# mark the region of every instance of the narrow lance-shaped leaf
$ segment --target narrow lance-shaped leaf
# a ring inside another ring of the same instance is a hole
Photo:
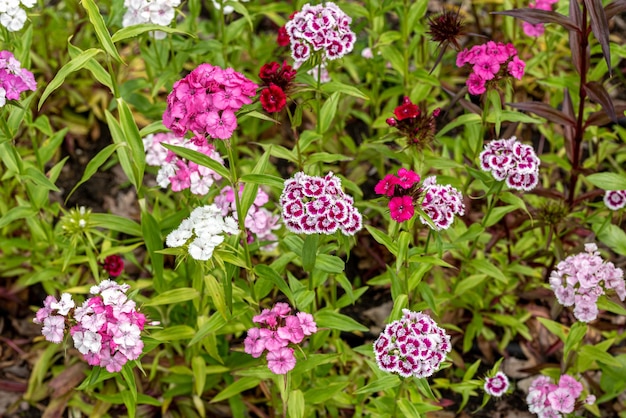
[[[534,24],[556,23],[568,30],[573,31],[578,31],[579,29],[573,22],[571,19],[566,16],[556,12],[537,9],[525,8],[515,9],[497,12],[492,12],[492,14],[506,15],[521,19],[529,23]]]
[[[580,8],[578,1],[570,0],[569,10],[570,18],[579,29],[578,31],[569,31],[570,49],[572,53],[572,61],[576,70],[580,74],[586,74],[589,58],[589,51],[588,44],[585,51],[581,51],[581,37],[587,35],[583,33],[583,27],[584,25]],[[583,53],[587,58],[583,61]]]
[[[606,17],[603,5],[601,0],[583,0],[590,16],[591,28],[594,35],[600,44],[604,58],[607,64],[609,76],[612,76],[611,62],[609,42],[609,33],[607,17]]]
[[[626,0],[616,0],[607,5],[604,9],[605,14],[607,21],[614,17],[615,15],[620,14],[626,12]]]
[[[601,126],[609,124],[611,121],[609,117],[605,111],[601,110],[590,114],[585,123],[585,126]],[[626,103],[623,102],[619,103],[614,103],[616,114],[623,115],[626,111]]]
[[[615,107],[611,97],[606,90],[603,85],[598,82],[588,82],[583,86],[585,90],[591,99],[600,104],[609,117],[613,122],[617,123],[617,117]]]
[[[110,144],[99,152],[94,158],[90,160],[86,167],[82,177],[76,184],[69,193],[66,198],[66,202],[79,186],[90,179],[97,171],[108,159],[117,148],[125,144]]]
[[[93,0],[81,0],[81,3],[87,12],[89,20],[94,25],[96,36],[107,54],[121,64],[123,61],[118,52],[113,42],[103,19],[96,4]]]
[[[161,145],[172,151],[179,156],[187,159],[197,164],[211,169],[228,181],[229,183],[233,183],[228,170],[221,164],[208,156],[197,151],[178,146],[162,143]]]
[[[64,65],[46,87],[38,103],[38,109],[40,109],[47,98],[50,94],[63,84],[68,75],[85,67],[92,58],[103,51],[95,48],[87,49],[81,53]]]
[[[571,161],[573,154],[573,144],[575,131],[574,127],[568,125],[564,125],[564,130],[565,144],[566,152]],[[570,94],[568,89],[564,89],[564,96],[562,104],[562,109],[564,114],[572,119],[575,119],[574,109]]]
[[[545,103],[541,102],[522,102],[520,103],[506,103],[510,106],[517,109],[534,113],[552,122],[566,126],[568,125],[573,127],[576,123],[574,119]]]

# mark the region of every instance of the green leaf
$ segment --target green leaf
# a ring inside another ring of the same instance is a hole
[[[61,68],[55,76],[47,85],[38,103],[38,109],[41,109],[43,104],[50,94],[60,87],[68,76],[74,72],[79,70],[85,67],[91,58],[104,51],[95,48],[91,48],[80,53],[79,55],[72,59]]]
[[[214,171],[232,184],[233,183],[228,170],[223,165],[206,155],[199,152],[182,147],[163,143],[161,145],[172,151],[177,155],[202,166],[207,167]]]
[[[195,334],[191,340],[188,345],[190,346],[196,344],[210,334],[215,332],[219,330],[226,325],[226,321],[221,314],[215,313],[217,314],[212,315],[207,322],[203,324]]]
[[[597,173],[586,176],[586,179],[594,185],[604,190],[626,190],[626,175],[622,174],[610,173]]]
[[[210,296],[213,303],[215,307],[225,320],[229,320],[229,317],[224,294],[224,288],[219,284],[214,276],[210,274],[204,276],[204,282],[207,289],[208,296]]]
[[[487,274],[473,274],[459,281],[454,289],[453,294],[456,296],[460,296],[470,289],[475,289],[487,278]]]
[[[183,340],[192,339],[196,335],[196,331],[192,328],[186,325],[174,325],[162,330],[157,331],[150,334],[150,337],[158,341],[165,342]]]
[[[114,88],[113,81],[110,75],[99,62],[93,58],[88,60],[84,68],[90,71],[96,80],[105,86],[108,87],[112,94],[114,92]],[[71,58],[74,58],[84,51],[68,42],[68,50]]]
[[[19,219],[29,218],[37,215],[37,210],[29,206],[17,206],[12,208],[3,215],[0,219],[0,228],[4,227],[10,224]]]
[[[125,218],[118,215],[101,213],[92,213],[90,216],[90,220],[93,225],[97,227],[100,227],[111,230],[124,233],[132,236],[141,237],[142,235],[142,230],[140,225],[131,219]]]
[[[82,177],[71,190],[67,196],[66,203],[69,198],[76,190],[78,187],[90,179],[98,170],[108,159],[117,148],[125,144],[110,144],[104,148],[95,156],[90,160],[86,166]]]
[[[567,327],[555,321],[549,320],[551,319],[541,317],[537,317],[538,321],[545,327],[553,334],[559,338],[564,343],[566,339],[566,333]]]
[[[356,87],[351,85],[345,84],[338,81],[332,81],[327,83],[322,84],[321,89],[324,92],[328,94],[334,93],[336,92],[345,94],[365,100],[369,100],[368,96]]]
[[[90,21],[93,25],[95,29],[96,35],[101,45],[104,49],[106,53],[119,63],[123,62],[113,42],[103,19],[96,4],[93,0],[81,0],[82,5],[86,10]]]
[[[393,255],[397,256],[398,252],[397,244],[393,242],[389,236],[383,232],[376,228],[369,225],[365,225],[365,227],[375,240],[380,244],[384,245]]]
[[[123,402],[127,409],[128,417],[133,418],[136,416],[136,407],[137,403],[135,398],[133,398],[132,391],[128,391],[124,390],[120,392],[120,396],[122,397]],[[135,390],[136,392],[136,387]]]
[[[138,191],[140,186],[131,161],[131,153],[123,131],[117,119],[107,110],[105,110],[105,117],[114,142],[116,144],[121,145],[116,150],[120,164],[124,172],[132,184],[133,184]]]
[[[316,259],[319,242],[319,234],[311,234],[306,236],[303,247],[302,252],[302,265],[305,272],[310,272],[314,269]]]
[[[326,254],[318,254],[316,258],[315,265],[314,267],[319,270],[329,273],[340,273],[344,272],[345,268],[345,264],[343,260],[339,257]]]
[[[318,124],[318,132],[325,133],[329,129],[337,111],[340,96],[340,92],[334,92],[325,102],[322,106],[319,117]]]
[[[289,395],[288,402],[288,407],[287,409],[289,418],[303,418],[305,415],[305,401],[303,393],[299,390],[292,390]]]
[[[145,167],[145,150],[143,144],[143,142],[131,111],[126,102],[123,99],[119,98],[117,100],[120,119],[120,125],[128,144],[129,144],[132,157],[132,161],[137,179],[138,184],[142,184]]]
[[[314,316],[317,324],[319,328],[328,328],[332,330],[338,330],[348,332],[358,331],[365,332],[369,331],[369,328],[365,327],[350,317],[328,309],[321,309]]]
[[[46,188],[44,189],[58,192],[59,190],[56,185],[52,182],[50,180],[46,175],[32,167],[27,167],[24,173],[20,177],[31,180],[36,186]]]
[[[192,360],[192,367],[194,379],[194,388],[196,396],[201,396],[203,392],[206,381],[206,377],[207,373],[206,368],[206,363],[202,356],[194,356]]]
[[[242,208],[238,208],[238,215],[244,218],[247,214],[249,209],[252,205],[258,194],[259,186],[255,183],[244,184],[244,187],[240,203]],[[263,174],[266,170],[268,163],[270,155],[269,151],[265,151],[261,157],[259,158],[252,171],[252,174],[256,174],[258,175]]]
[[[244,377],[226,386],[226,388],[220,392],[212,399],[211,399],[210,403],[220,402],[238,394],[246,390],[251,389],[255,387],[260,383],[261,379],[254,377]]]
[[[610,354],[596,346],[584,344],[577,352],[578,356],[587,357],[595,361],[603,363],[608,366],[613,367],[621,367],[621,363]]]
[[[261,264],[257,264],[254,268],[255,273],[258,277],[266,279],[270,281],[275,284],[278,288],[289,300],[293,305],[294,301],[294,296],[291,290],[284,279],[271,267],[267,265]]]
[[[593,228],[597,235],[599,241],[605,244],[610,248],[617,253],[621,255],[626,255],[626,233],[623,229],[616,225],[612,224],[608,224],[598,231],[597,232],[595,224]]]
[[[579,322],[575,322],[571,327],[565,341],[563,358],[568,358],[569,353],[572,349],[576,349],[582,341],[586,334],[587,330],[587,324]]]
[[[470,262],[470,265],[476,269],[478,273],[482,273],[506,284],[508,281],[506,277],[499,268],[498,268],[486,259],[475,259]]]
[[[304,396],[308,403],[314,405],[322,403],[327,401],[333,398],[337,394],[343,390],[350,382],[347,381],[343,382],[333,382],[326,384],[310,389],[306,392]]]
[[[618,315],[626,316],[626,309],[620,304],[615,302],[604,295],[598,299],[597,304],[599,309],[608,311],[614,313]]]
[[[150,213],[146,211],[141,211],[141,229],[145,244],[151,261],[152,271],[154,278],[153,284],[156,291],[161,292],[166,288],[163,276],[164,272],[164,255],[158,251],[163,250],[163,241],[160,228],[158,223]]]
[[[284,180],[281,178],[276,176],[265,174],[247,174],[240,177],[241,181],[245,183],[252,183],[266,186],[282,190],[284,187]]]
[[[343,154],[335,154],[324,152],[317,152],[307,158],[305,164],[306,166],[310,166],[316,164],[320,162],[327,163],[335,163],[341,161],[349,161],[353,159],[353,158]]]
[[[176,289],[173,289],[152,297],[149,301],[144,304],[146,306],[155,306],[164,305],[175,304],[191,300],[196,298],[200,296],[198,292],[193,288],[180,288]]]
[[[198,38],[194,34],[187,32],[183,31],[179,29],[153,24],[146,23],[146,24],[135,25],[123,28],[114,33],[111,38],[112,42],[115,43],[132,38],[144,33],[154,31],[159,31],[172,34],[180,34],[195,38]]]
[[[132,394],[131,398],[134,405],[136,405],[137,401],[137,386],[135,381],[135,377],[133,373],[132,366],[133,362],[126,362],[122,368],[121,374],[125,381],[130,393]]]
[[[397,376],[392,374],[388,374],[376,380],[357,390],[354,394],[366,394],[374,392],[384,392],[388,390],[393,389],[397,387],[401,384],[401,378]]]

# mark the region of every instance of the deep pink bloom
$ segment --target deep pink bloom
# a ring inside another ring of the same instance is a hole
[[[317,326],[312,315],[308,313],[304,312],[298,312],[296,315],[300,322],[300,325],[305,335],[311,335],[317,331]]]
[[[519,80],[521,80],[524,74],[525,66],[525,62],[521,60],[516,56],[508,63],[508,64],[507,68],[510,75]]]
[[[418,106],[412,103],[406,103],[406,102],[401,105],[395,108],[394,113],[398,121],[410,118],[414,118],[420,115],[420,111]]]
[[[294,349],[287,347],[283,347],[279,349],[274,351],[269,351],[267,355],[268,367],[273,373],[278,374],[285,374],[291,370],[295,367],[296,361],[294,354]]]
[[[476,73],[471,73],[466,82],[468,89],[469,93],[473,95],[478,95],[483,94],[486,90],[485,84],[485,80]]]
[[[387,174],[383,179],[379,181],[374,190],[378,194],[385,195],[390,197],[394,195],[395,185],[399,185],[399,179],[395,175],[391,174]]]
[[[303,330],[299,319],[295,316],[290,316],[285,318],[285,325],[277,329],[278,337],[288,340],[293,343],[296,344],[300,343],[303,339],[305,334]]]
[[[393,197],[389,202],[389,206],[391,218],[399,222],[403,222],[413,218],[414,212],[413,200],[410,196],[406,196],[401,196]]]
[[[477,60],[473,67],[474,73],[478,75],[485,80],[489,80],[494,79],[500,68],[500,65],[497,60],[492,57],[493,56],[484,55]]]
[[[207,114],[206,123],[206,131],[211,137],[219,139],[227,139],[231,137],[233,132],[237,126],[237,121],[234,112],[225,109],[220,115],[218,112],[211,112]]]
[[[420,182],[420,176],[412,170],[408,170],[404,168],[400,168],[398,171],[398,183],[402,188],[407,189],[411,188],[414,184]]]

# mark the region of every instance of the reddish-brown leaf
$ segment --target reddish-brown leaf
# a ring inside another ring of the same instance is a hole
[[[626,12],[626,0],[615,0],[609,4],[604,8],[605,14],[607,21],[614,17],[615,15],[620,14]]]
[[[579,29],[578,31],[569,31],[570,49],[572,53],[572,59],[576,71],[580,74],[585,74],[588,68],[583,68],[583,64],[589,61],[583,59],[584,54],[586,54],[588,59],[589,50],[587,47],[587,51],[581,51],[581,37],[587,35],[583,35],[584,29],[583,31],[582,13],[577,0],[571,0],[569,10],[570,18]]]
[[[608,124],[612,122],[606,112],[603,110],[590,114],[585,123],[586,126],[603,126]],[[617,114],[622,115],[626,112],[626,102],[620,102],[618,103],[614,103],[614,107]]]
[[[574,127],[576,123],[575,119],[543,102],[521,102],[519,103],[506,103],[510,106],[520,110],[534,113],[550,121],[561,125]]]
[[[605,111],[609,117],[611,121],[617,123],[617,117],[614,104],[611,97],[606,90],[603,85],[597,82],[588,82],[583,86],[585,90],[591,99],[596,102],[600,104]]]
[[[608,67],[609,76],[612,76],[611,62],[609,42],[609,34],[608,23],[604,8],[601,0],[583,0],[590,16],[591,28],[595,37],[601,45],[602,52]]]
[[[580,31],[579,27],[575,25],[573,21],[566,16],[556,12],[537,9],[525,8],[496,12],[492,12],[492,14],[506,15],[521,19],[532,24],[553,23],[559,24],[566,29],[572,31]]]
[[[573,144],[575,133],[575,127],[568,125],[564,125],[564,129],[565,145],[567,154],[570,158],[573,154]],[[562,110],[564,114],[574,120],[576,119],[570,94],[568,89],[564,89],[564,97],[562,105]]]

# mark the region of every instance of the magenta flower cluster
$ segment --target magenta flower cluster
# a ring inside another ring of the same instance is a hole
[[[178,192],[187,189],[197,195],[206,195],[215,181],[221,180],[221,176],[211,169],[179,157],[174,153],[161,145],[163,143],[182,147],[200,152],[223,165],[224,161],[213,145],[208,143],[204,137],[195,137],[190,140],[177,136],[171,133],[159,133],[146,136],[143,140],[146,157],[146,163],[151,166],[160,166],[156,179],[159,186],[163,188],[171,187],[172,191]]]
[[[516,47],[510,43],[506,44],[490,41],[485,44],[475,46],[470,49],[465,49],[457,54],[456,65],[460,68],[467,64],[472,65],[472,72],[466,82],[469,93],[473,95],[479,95],[485,92],[489,83],[497,82],[506,77],[511,76],[519,80],[524,76],[525,62],[518,57]]]
[[[313,52],[322,51],[322,61],[338,59],[352,51],[357,36],[350,28],[351,18],[347,15],[335,4],[329,1],[324,4],[314,5],[306,4],[286,23],[285,28],[290,39],[292,56],[295,62],[294,68],[297,68],[310,58]]]
[[[452,349],[450,338],[443,329],[439,327],[431,317],[421,312],[413,312],[407,309],[403,309],[403,315],[401,319],[388,324],[373,345],[376,362],[381,370],[392,373],[396,373],[404,377],[414,376],[420,378],[430,376],[439,369],[441,363]]]
[[[353,235],[362,228],[362,217],[358,209],[353,206],[354,199],[342,191],[340,179],[330,172],[324,177],[312,176],[299,172],[284,182],[284,189],[280,197],[280,204],[282,208],[282,218],[285,225],[291,232],[309,234],[317,233],[324,234],[332,234],[339,230],[345,235]]]
[[[537,186],[539,178],[539,168],[540,162],[534,150],[530,145],[522,144],[514,136],[508,139],[499,139],[491,141],[485,145],[484,149],[480,155],[481,168],[485,171],[490,172],[497,181],[506,180],[506,184],[512,189],[528,191],[533,189]]]
[[[279,222],[280,216],[274,214],[267,209],[263,207],[269,200],[267,193],[261,189],[259,189],[253,203],[247,213],[244,222],[246,228],[248,244],[256,240],[262,242],[270,242],[269,246],[268,244],[261,248],[269,252],[277,247],[277,236],[272,232],[280,227]],[[214,203],[221,211],[222,216],[230,215],[237,220],[237,215],[234,191],[231,186],[225,186],[215,198]],[[243,195],[243,185],[241,185],[239,193],[240,197]]]
[[[391,218],[398,222],[404,222],[409,220],[415,215],[415,206],[419,198],[424,195],[420,205],[422,209],[430,218],[434,226],[420,215],[421,222],[438,231],[449,228],[454,219],[454,215],[463,216],[465,208],[461,192],[449,185],[437,185],[435,176],[430,176],[420,185],[420,176],[412,170],[400,168],[397,175],[387,174],[375,187],[375,193],[391,197],[388,204]]]
[[[484,390],[488,395],[498,397],[502,396],[508,390],[509,386],[509,380],[507,376],[503,372],[499,371],[493,377],[489,377],[485,378]]]
[[[52,295],[45,299],[43,308],[39,309],[33,322],[43,324],[42,333],[47,340],[54,343],[59,343],[63,340],[66,325],[72,324],[70,331],[75,347],[90,365],[103,367],[110,372],[119,372],[128,361],[138,359],[144,347],[140,335],[146,320],[145,316],[136,310],[135,302],[127,298],[126,293],[130,287],[126,284],[120,285],[110,280],[104,280],[99,285],[91,287],[90,292],[94,296],[86,300],[81,306],[76,308],[70,294],[64,293],[58,302]]]
[[[604,202],[607,208],[611,210],[616,211],[626,207],[626,190],[606,190],[604,197]]]
[[[317,326],[312,315],[304,312],[299,312],[292,316],[289,304],[279,302],[271,309],[264,309],[262,313],[253,317],[253,322],[260,326],[250,328],[244,341],[244,351],[256,358],[260,358],[267,349],[267,357],[268,367],[274,374],[285,374],[295,367],[296,361],[293,348],[289,347],[290,344],[300,344],[305,337],[317,332]]]
[[[589,322],[597,318],[598,312],[597,301],[600,296],[610,289],[614,290],[619,298],[624,301],[626,297],[626,285],[624,281],[624,273],[622,269],[615,267],[613,263],[604,261],[597,250],[596,244],[589,243],[585,245],[585,252],[570,256],[557,264],[556,269],[552,271],[549,279],[550,285],[559,303],[567,307],[574,305],[573,315],[580,321]]]
[[[550,418],[562,417],[562,414],[569,414],[573,412],[577,406],[581,406],[582,402],[576,405],[576,401],[583,391],[583,385],[570,375],[564,374],[559,379],[558,385],[554,384],[548,376],[540,376],[531,383],[527,397],[527,402],[530,412],[536,414],[541,417]],[[585,403],[590,404],[595,403],[595,397],[591,395],[585,399]]]
[[[4,50],[0,52],[0,108],[6,104],[6,100],[19,100],[21,93],[27,90],[35,91],[37,86],[34,76],[28,69],[21,68],[21,64],[14,56],[11,52]]]
[[[526,35],[532,37],[538,37],[544,34],[545,29],[544,24],[534,24],[534,25],[524,21],[522,25],[523,30]],[[535,2],[531,1],[527,7],[537,9],[539,10],[552,11],[552,5],[559,2],[557,0],[536,0]]]
[[[257,85],[240,73],[230,68],[225,69],[205,63],[200,65],[184,78],[176,82],[173,87],[173,91],[168,95],[166,110],[163,115],[163,123],[177,135],[182,137],[188,132],[201,136],[209,136],[215,139],[229,140],[237,126],[236,112],[245,104],[253,103],[251,99],[256,95]]]

